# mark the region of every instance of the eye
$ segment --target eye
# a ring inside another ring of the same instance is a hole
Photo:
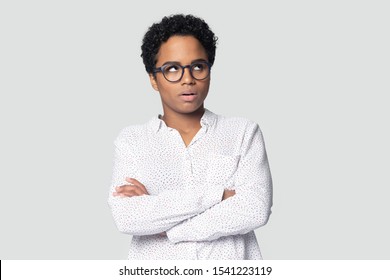
[[[205,69],[206,65],[205,63],[194,63],[192,66],[192,70],[197,71],[203,71]]]
[[[179,71],[180,67],[179,65],[173,64],[171,65],[166,65],[164,71],[164,72],[173,73]]]

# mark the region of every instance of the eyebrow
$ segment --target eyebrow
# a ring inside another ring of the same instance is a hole
[[[163,62],[162,66],[169,64],[177,64],[181,65],[181,63],[177,61],[168,61],[164,63]],[[203,59],[198,59],[191,61],[190,65],[191,64],[198,62],[207,62],[207,60]]]

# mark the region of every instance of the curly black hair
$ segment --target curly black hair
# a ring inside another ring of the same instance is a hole
[[[150,75],[152,73],[156,63],[156,57],[162,43],[166,42],[171,36],[178,35],[184,36],[189,35],[194,36],[201,44],[204,48],[208,57],[208,62],[212,64],[214,63],[215,57],[217,38],[203,19],[190,15],[177,14],[165,17],[158,23],[154,23],[148,30],[144,36],[141,48],[142,52],[141,56],[146,70]]]

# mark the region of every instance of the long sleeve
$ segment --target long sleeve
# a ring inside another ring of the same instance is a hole
[[[167,235],[170,241],[175,243],[185,241],[211,241],[221,237],[231,235],[244,234],[266,224],[271,213],[272,199],[272,180],[263,138],[261,130],[257,124],[253,123],[248,128],[243,141],[241,152],[241,159],[236,171],[233,189],[237,192],[235,195],[215,205],[199,215],[192,217],[173,227],[167,231]]]
[[[111,194],[115,191],[116,186],[127,184],[125,180],[126,177],[132,177],[135,173],[136,166],[133,155],[134,151],[128,137],[125,137],[122,132],[115,141],[115,155],[112,181],[109,194],[108,202],[112,212],[113,217],[119,231],[133,235],[148,235],[155,234],[166,231],[175,225],[185,220],[206,210],[221,201],[223,193],[223,187],[215,188],[210,188],[200,195],[199,190],[196,190],[194,186],[189,185],[185,189],[176,191],[164,191],[156,195],[147,195],[123,198],[121,197],[115,197]]]

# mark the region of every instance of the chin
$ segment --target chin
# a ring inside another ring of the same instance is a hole
[[[189,114],[194,113],[200,110],[203,110],[204,106],[203,108],[203,104],[201,104],[197,106],[192,106],[187,108],[183,108],[181,111],[180,109],[181,113]]]

